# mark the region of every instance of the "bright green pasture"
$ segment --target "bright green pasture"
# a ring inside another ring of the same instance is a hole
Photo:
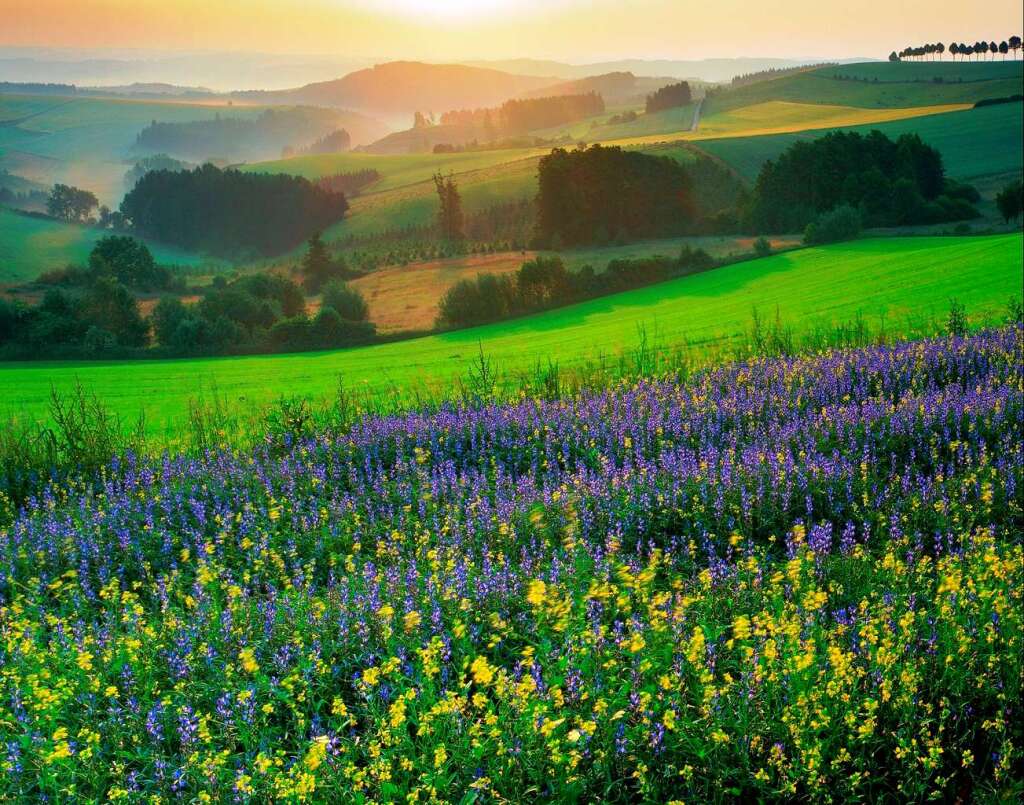
[[[226,404],[243,408],[264,403],[284,394],[320,398],[330,395],[341,377],[349,388],[408,388],[427,383],[444,383],[464,373],[480,346],[501,370],[522,369],[549,359],[566,364],[601,354],[612,355],[636,345],[640,326],[660,344],[710,344],[746,330],[755,306],[769,319],[777,313],[797,329],[849,319],[861,311],[876,327],[883,315],[890,333],[912,316],[943,315],[953,296],[965,304],[971,314],[999,312],[1011,296],[1019,297],[1022,278],[1020,234],[987,237],[874,239],[779,254],[509,322],[389,344],[331,352],[235,358],[129,362],[0,364],[0,396],[8,410],[44,418],[51,386],[65,390],[78,380],[129,418],[145,410],[150,432],[171,437],[183,423],[189,399],[214,390]]]
[[[947,173],[957,178],[969,178],[1020,171],[1022,167],[1022,137],[1024,133],[1021,103],[1012,103],[900,120],[847,127],[842,130],[865,132],[877,129],[894,138],[904,133],[917,133],[927,143],[935,147],[942,153]],[[812,131],[699,141],[699,148],[723,159],[749,180],[755,179],[765,161],[775,158],[794,142],[821,137],[825,131]]]
[[[27,216],[0,206],[0,284],[17,283],[31,281],[47,270],[64,267],[69,263],[84,264],[97,240],[105,235],[102,231],[84,226]],[[148,243],[158,263],[193,266],[204,261],[198,255],[163,245]]]

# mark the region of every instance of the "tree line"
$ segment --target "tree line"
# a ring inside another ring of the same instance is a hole
[[[1014,35],[1001,42],[979,40],[972,44],[953,42],[948,47],[948,52],[955,61],[958,56],[962,59],[968,59],[973,56],[977,59],[984,58],[995,58],[996,54],[1001,54],[1005,60],[1007,54],[1012,52],[1015,59],[1017,52],[1021,49],[1022,41],[1020,36]],[[941,59],[947,48],[942,42],[906,47],[899,51],[893,51],[889,56],[889,61],[896,62],[912,59],[918,60]]]
[[[343,128],[332,131],[305,147],[296,147],[289,144],[282,149],[282,158],[290,158],[296,156],[338,153],[349,151],[351,147],[351,138],[347,130]]]
[[[347,197],[358,195],[361,191],[381,178],[381,173],[372,167],[360,170],[323,176],[316,180],[316,184],[323,189],[335,193],[342,193]]]
[[[732,78],[730,83],[732,87],[744,86],[792,74],[809,71],[826,66],[834,66],[836,62],[819,62],[821,63],[801,65],[792,67],[770,68],[758,71],[737,75]]]
[[[481,130],[485,141],[491,141],[499,137],[519,135],[533,130],[553,127],[601,114],[605,111],[605,104],[602,96],[596,92],[528,99],[512,99],[496,108],[454,110],[443,113],[440,119],[442,125],[472,126]]]
[[[660,256],[614,260],[600,273],[588,265],[575,272],[570,272],[558,256],[541,256],[523,263],[515,273],[510,275],[482,274],[473,279],[462,280],[450,288],[442,298],[436,323],[437,329],[443,329],[481,325],[563,306],[668,280],[713,267],[718,263],[704,251],[684,246],[676,258]]]
[[[177,122],[159,122],[154,120],[136,136],[136,146],[156,152],[168,153],[200,160],[207,160],[213,157],[235,159],[277,155],[286,147],[301,143],[310,143],[337,130],[337,113],[332,110],[312,107],[295,107],[280,109],[267,109],[254,118],[222,117],[218,112],[213,119]]]
[[[367,343],[376,336],[364,298],[340,278],[348,275],[344,265],[330,259],[331,268],[313,279],[311,272],[322,256],[313,243],[303,265],[304,280],[322,296],[316,315],[308,315],[303,289],[290,278],[267,272],[229,280],[217,276],[196,302],[185,303],[176,295],[164,295],[146,317],[131,290],[159,286],[165,267],[157,266],[145,245],[129,237],[111,236],[98,241],[85,268],[77,270],[78,283],[71,287],[49,287],[39,304],[31,305],[0,299],[0,355],[8,358],[83,357],[141,357],[145,355],[205,355],[335,348]],[[170,282],[176,294],[185,291],[178,282]]]

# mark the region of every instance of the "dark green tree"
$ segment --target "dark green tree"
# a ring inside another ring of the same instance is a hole
[[[332,276],[335,270],[334,263],[327,246],[323,241],[320,232],[313,234],[307,245],[307,251],[303,258],[301,267],[304,285],[308,293],[317,294],[320,289]]]
[[[46,206],[48,214],[54,217],[73,222],[83,222],[88,220],[93,210],[98,207],[98,199],[92,192],[64,184],[55,184],[47,200]]]
[[[126,287],[110,277],[99,277],[94,282],[83,300],[82,313],[83,320],[92,325],[111,333],[120,345],[130,347],[145,347],[148,341],[149,331],[149,324],[140,314],[137,303]]]
[[[996,196],[997,207],[1007,223],[1015,220],[1024,213],[1024,188],[1019,180],[1004,187]]]
[[[94,247],[89,256],[89,269],[93,277],[113,277],[116,281],[129,287],[152,290],[166,287],[171,279],[169,271],[157,265],[148,247],[143,242],[128,236],[111,235],[101,238]]]
[[[433,178],[439,201],[438,220],[438,225],[442,238],[450,242],[461,241],[464,237],[464,217],[461,198],[457,185],[452,174],[445,177],[438,172]]]

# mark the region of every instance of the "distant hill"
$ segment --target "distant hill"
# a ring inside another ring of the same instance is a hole
[[[383,116],[407,116],[410,122],[414,110],[440,112],[452,109],[492,106],[538,88],[558,83],[558,78],[517,75],[497,70],[454,64],[429,64],[417,62],[390,62],[367,69],[356,71],[336,80],[315,83],[294,89],[272,92],[236,92],[231,95],[238,99],[266,104],[307,104],[344,107]]]
[[[748,58],[721,58],[698,60],[658,60],[628,59],[579,65],[544,60],[522,59],[464,62],[469,65],[507,71],[521,75],[555,76],[567,80],[617,73],[628,72],[641,76],[663,76],[678,79],[695,78],[710,82],[730,81],[734,76],[770,69],[786,68],[831,61],[841,64],[872,61],[866,58],[832,59],[817,58],[797,59],[763,58],[752,57]]]
[[[130,84],[98,87],[80,87],[78,92],[85,92],[106,95],[143,96],[148,98],[159,97],[169,97],[213,95],[214,91],[206,87],[194,86],[184,86],[160,82],[135,82]]]
[[[652,77],[639,77],[630,72],[613,72],[564,82],[551,86],[544,87],[522,94],[524,98],[585,94],[591,92],[595,92],[601,95],[608,106],[636,102],[642,103],[645,96],[660,88],[676,82],[677,79],[669,77],[656,78]]]
[[[170,52],[139,49],[10,47],[0,45],[0,77],[9,82],[45,83],[62,83],[93,86],[128,85],[134,82],[149,82],[210,87],[216,91],[227,91],[242,88],[283,89],[337,76],[369,66],[373,60],[331,55],[301,55],[206,51],[202,52]]]

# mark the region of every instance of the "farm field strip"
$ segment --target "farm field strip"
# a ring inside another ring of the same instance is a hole
[[[1021,103],[992,106],[842,128],[863,133],[877,129],[893,139],[905,133],[917,133],[927,143],[938,149],[942,155],[947,172],[954,177],[966,179],[974,177],[1020,171],[1024,158],[1020,144],[1024,135]],[[750,181],[755,179],[765,160],[775,158],[794,142],[821,136],[821,130],[812,132],[712,139],[704,139],[697,145],[700,149],[720,158],[731,165]]]

